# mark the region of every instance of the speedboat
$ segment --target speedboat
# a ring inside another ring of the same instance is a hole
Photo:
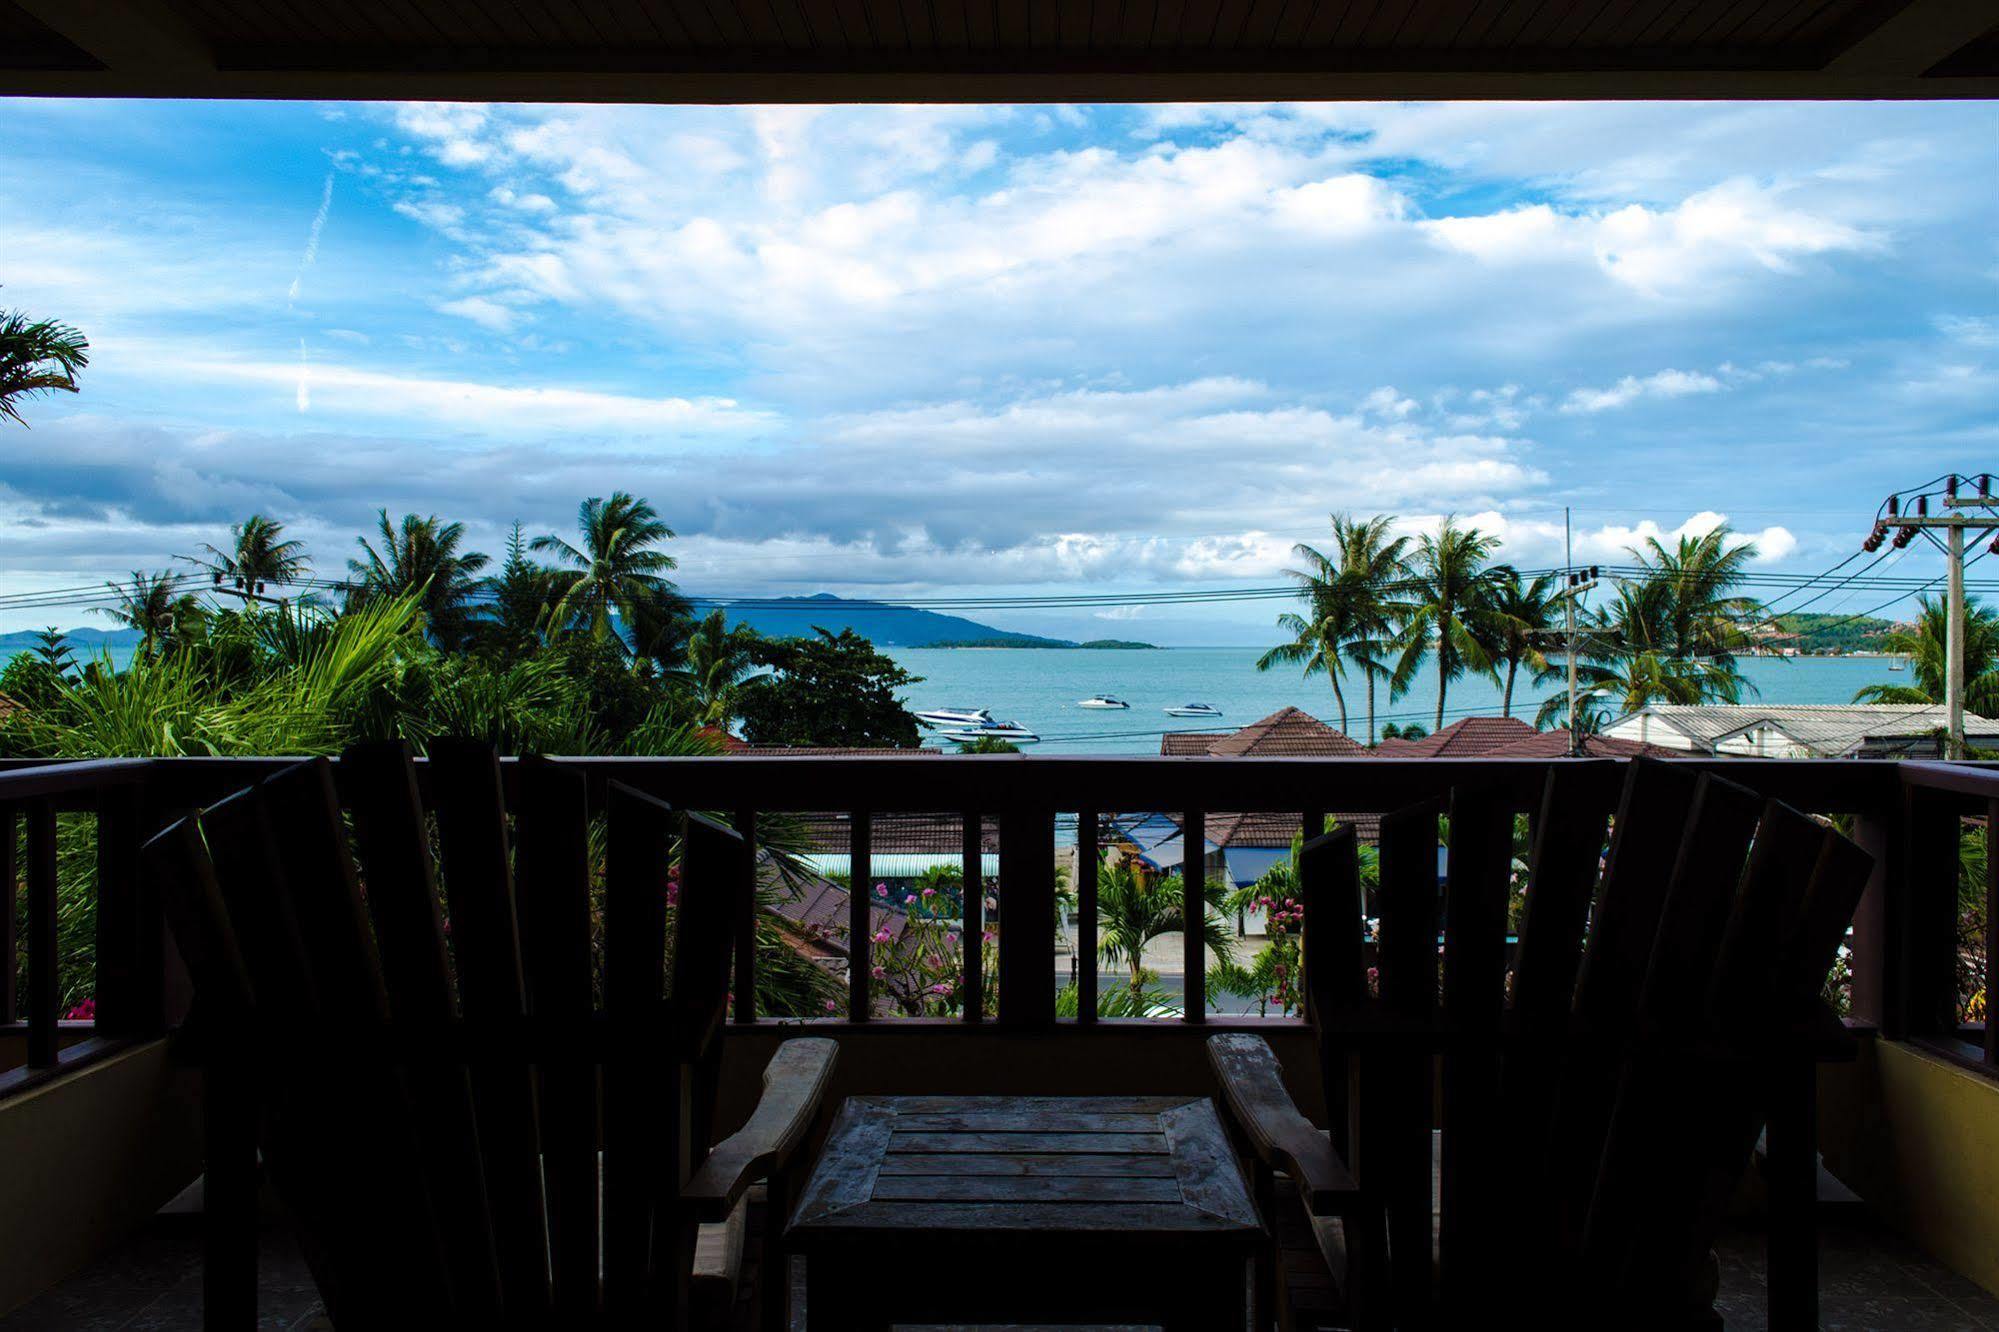
[[[1092,709],[1128,709],[1130,704],[1107,694],[1097,694],[1078,702],[1077,706]]]
[[[1179,706],[1169,706],[1164,710],[1167,715],[1177,717],[1218,717],[1222,715],[1218,708],[1204,703],[1187,703]]]
[[[945,730],[941,733],[943,738],[955,743],[968,744],[984,739],[997,739],[1019,744],[1039,742],[1040,736],[1015,721],[1003,722],[993,722],[980,726]]]
[[[945,727],[982,728],[998,724],[988,709],[939,708],[914,713],[915,718],[922,724],[935,728]]]

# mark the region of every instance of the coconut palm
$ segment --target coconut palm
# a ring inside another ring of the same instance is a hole
[[[1855,703],[1885,703],[1917,706],[1942,704],[1946,695],[1948,608],[1944,601],[1928,596],[1918,597],[1918,613],[1912,628],[1884,634],[1880,644],[1885,650],[1909,655],[1912,679],[1909,685],[1872,685],[1855,694]],[[1963,658],[1966,705],[1978,714],[1991,715],[1999,705],[1999,615],[1969,596],[1965,603]]]
[[[1460,528],[1448,516],[1437,534],[1420,536],[1409,564],[1409,607],[1398,638],[1400,652],[1390,681],[1393,695],[1404,694],[1423,665],[1434,656],[1438,679],[1435,730],[1443,727],[1448,686],[1468,672],[1496,678],[1495,649],[1502,636],[1503,623],[1493,607],[1500,572],[1488,562],[1499,540],[1474,528]]]
[[[184,556],[179,558],[209,571],[219,581],[227,578],[246,591],[260,591],[264,585],[295,583],[310,573],[310,562],[300,541],[283,539],[284,525],[262,514],[255,514],[231,528],[232,547],[227,551],[205,543],[202,548],[208,556]]]
[[[1585,715],[1610,707],[1620,717],[1652,704],[1695,704],[1727,697],[1731,673],[1704,659],[1675,658],[1656,651],[1616,651],[1596,661],[1578,663],[1578,729],[1584,729]],[[1544,700],[1536,716],[1536,727],[1546,729],[1566,723],[1567,695],[1564,691]]]
[[[649,502],[618,491],[608,499],[593,497],[582,502],[577,516],[581,547],[553,534],[535,537],[529,548],[552,555],[563,568],[553,574],[558,583],[551,611],[551,625],[559,629],[586,627],[597,638],[613,637],[613,615],[621,619],[630,640],[625,646],[642,655],[650,655],[656,645],[670,636],[675,620],[684,620],[686,604],[665,574],[677,567],[677,560],[657,547],[675,535]]]
[[[77,393],[77,373],[88,365],[88,343],[83,334],[68,325],[48,320],[33,320],[21,311],[0,311],[0,418],[27,425],[18,405],[34,396],[57,391]]]
[[[1303,666],[1304,675],[1324,674],[1332,686],[1343,732],[1349,728],[1343,681],[1348,665],[1359,671],[1365,684],[1369,744],[1375,736],[1375,684],[1390,674],[1386,661],[1395,620],[1407,610],[1391,591],[1402,570],[1407,538],[1390,538],[1394,518],[1385,515],[1359,522],[1342,513],[1331,518],[1334,539],[1331,556],[1306,543],[1294,547],[1293,555],[1301,567],[1285,571],[1299,585],[1309,608],[1305,615],[1287,611],[1277,622],[1292,639],[1268,651],[1256,663],[1264,672],[1281,665]]]
[[[1701,536],[1684,536],[1670,549],[1654,537],[1632,551],[1640,568],[1637,593],[1620,601],[1617,628],[1623,632],[1629,647],[1658,651],[1675,658],[1707,657],[1733,668],[1734,655],[1749,645],[1748,627],[1761,616],[1761,602],[1736,591],[1758,550],[1753,542],[1736,540],[1732,530],[1722,525]]]
[[[1144,948],[1159,936],[1184,932],[1182,880],[1177,876],[1142,874],[1127,862],[1113,866],[1101,864],[1097,867],[1097,905],[1101,956],[1113,966],[1124,965],[1129,971],[1131,992],[1135,997],[1142,992],[1145,983]],[[1227,889],[1211,879],[1202,890],[1207,906],[1201,928],[1206,947],[1222,961],[1230,960],[1235,938],[1225,919]]]
[[[697,724],[726,728],[734,716],[734,704],[739,686],[759,670],[753,658],[761,636],[747,626],[727,627],[725,612],[717,607],[697,625],[688,642],[685,670],[678,673],[692,692]]]
[[[194,595],[176,590],[182,579],[164,572],[150,574],[134,570],[129,584],[106,583],[107,588],[118,600],[118,605],[98,611],[125,627],[141,634],[141,652],[150,656],[179,634],[200,611]]]
[[[483,553],[458,551],[465,535],[462,522],[443,523],[435,516],[404,515],[399,524],[392,526],[385,509],[378,511],[379,549],[364,536],[356,539],[364,558],[348,560],[349,571],[357,585],[352,599],[356,604],[377,596],[421,595],[429,636],[442,647],[452,650],[464,641],[469,625],[468,600],[479,584],[475,576],[490,562]]]
[[[1560,602],[1554,591],[1555,574],[1543,574],[1529,582],[1512,566],[1500,566],[1494,573],[1491,607],[1497,618],[1498,637],[1495,656],[1504,664],[1502,716],[1510,717],[1517,674],[1523,664],[1528,668],[1532,684],[1540,685],[1556,675],[1540,645],[1560,619]]]

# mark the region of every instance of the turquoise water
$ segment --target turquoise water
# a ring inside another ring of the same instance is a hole
[[[1338,710],[1324,678],[1305,679],[1295,670],[1257,672],[1258,648],[1192,648],[1145,651],[1109,650],[893,649],[885,651],[923,681],[905,692],[912,708],[986,707],[999,719],[1018,721],[1044,738],[1032,750],[1039,753],[1157,753],[1160,733],[1167,730],[1231,730],[1291,704],[1338,726]],[[1797,704],[1850,702],[1856,690],[1873,683],[1906,683],[1908,674],[1891,672],[1886,658],[1751,658],[1742,660],[1742,671],[1758,689],[1753,701]],[[1426,670],[1400,700],[1377,697],[1377,721],[1415,722],[1432,729],[1436,702],[1436,674]],[[1445,722],[1470,714],[1498,714],[1502,690],[1487,681],[1466,677],[1449,686]],[[1538,690],[1523,679],[1516,688],[1513,712],[1531,722],[1540,699],[1561,690],[1560,685]],[[1209,703],[1223,710],[1221,720],[1169,718],[1162,708],[1192,701]],[[1356,680],[1347,685],[1350,733],[1361,736],[1366,725],[1362,693]],[[1102,691],[1132,704],[1122,712],[1077,708],[1076,702]]]
[[[1017,720],[1043,737],[1035,753],[1157,753],[1160,733],[1167,730],[1231,730],[1293,704],[1337,726],[1340,720],[1330,688],[1322,678],[1304,679],[1295,669],[1260,673],[1254,667],[1260,648],[1182,648],[1145,651],[1110,650],[890,649],[885,652],[922,680],[905,692],[911,707],[986,707],[1002,720]],[[1863,685],[1907,682],[1908,674],[1891,672],[1886,658],[1749,658],[1742,661],[1743,672],[1758,689],[1756,700],[1774,703],[1846,703]],[[1435,673],[1426,670],[1400,700],[1377,697],[1377,720],[1433,726],[1436,694]],[[1497,714],[1501,690],[1488,681],[1467,677],[1449,687],[1445,722],[1470,714]],[[1516,689],[1514,713],[1531,721],[1539,700],[1560,688],[1538,690],[1523,679]],[[1194,700],[1221,708],[1220,720],[1168,718],[1162,709]],[[1348,685],[1349,731],[1359,737],[1367,725],[1358,681]],[[1078,708],[1076,702],[1101,691],[1130,702],[1128,711],[1100,711]],[[122,666],[132,649],[111,648],[112,661]]]

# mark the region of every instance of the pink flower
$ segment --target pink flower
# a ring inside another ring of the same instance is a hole
[[[925,887],[922,891],[922,896],[928,898],[936,895],[936,889],[933,887]]]
[[[905,895],[905,905],[914,905],[918,900],[917,896],[913,894]]]
[[[955,946],[959,943],[959,935],[955,932],[947,932],[946,938],[948,944]]]
[[[83,1000],[62,1015],[62,1021],[95,1021],[95,1001],[94,996]]]
[[[996,933],[991,930],[985,930],[982,934],[982,942],[987,943],[993,943],[996,939]]]
[[[879,883],[875,885],[874,893],[878,897],[886,898],[888,894],[888,890],[886,884]]]
[[[871,970],[871,974],[874,978],[879,979],[884,978],[886,974],[885,967],[876,964]]]
[[[825,1011],[831,1013],[837,1011],[836,1006],[836,1001],[829,999],[824,1002]]]

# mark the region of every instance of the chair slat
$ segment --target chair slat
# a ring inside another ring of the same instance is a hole
[[[652,1304],[650,1263],[654,1203],[666,1163],[678,1157],[688,1123],[684,1108],[672,1092],[676,1081],[673,1052],[662,1046],[645,1059],[619,1059],[604,1070],[604,1299],[613,1319],[636,1318]],[[666,805],[615,781],[608,786],[606,801],[608,831],[604,915],[605,955],[605,1011],[612,1018],[665,1032],[663,1000],[669,855],[677,814]]]
[[[756,997],[758,978],[756,929],[760,908],[758,890],[757,816],[754,810],[744,809],[736,812],[735,821],[744,860],[742,875],[749,888],[735,903],[736,917],[734,926],[735,948],[732,988],[735,1021],[754,1024],[757,1014]]]
[[[537,758],[520,763],[518,778],[516,884],[523,927],[524,968],[530,1012],[536,1020],[587,1022],[594,1007],[594,969],[591,951],[589,817],[586,780],[581,774]],[[539,1070],[541,1122],[554,1303],[558,1316],[571,1322],[588,1318],[598,1303],[598,1235],[597,1076],[592,1063],[544,1063]]]
[[[1362,1113],[1354,1158],[1357,1176],[1384,1200],[1388,1217],[1393,1312],[1398,1326],[1418,1326],[1430,1316],[1433,1273],[1432,1135],[1434,1062],[1429,1050],[1387,1053],[1363,1063],[1360,1088]],[[1437,1010],[1439,969],[1438,806],[1426,802],[1384,815],[1379,828],[1378,977],[1382,1012],[1420,1027],[1434,1019]]]
[[[394,1021],[402,1027],[447,1027],[458,1018],[431,855],[429,834],[408,746],[397,741],[350,746],[340,760],[340,777],[354,820],[368,908],[373,922]],[[455,1304],[461,1319],[498,1319],[502,1299],[470,1079],[463,1064],[413,1064],[408,1079],[441,1239],[446,1249]]]
[[[462,1013],[467,1023],[506,1026],[524,1019],[527,1010],[504,793],[497,753],[491,744],[441,739],[431,744],[429,756],[438,843],[450,917]],[[523,1064],[486,1064],[472,1071],[481,1149],[505,1309],[510,1319],[538,1317],[549,1299],[547,1239],[531,1068]]]
[[[1508,1204],[1515,1224],[1500,1237],[1510,1246],[1506,1267],[1521,1277],[1543,1271],[1561,1252],[1552,1240],[1561,1213],[1544,1177],[1564,1060],[1559,1042],[1568,1030],[1588,911],[1597,883],[1615,784],[1609,780],[1612,764],[1583,761],[1550,767],[1539,810],[1532,821],[1533,838],[1508,1003],[1512,1031],[1520,1038],[1506,1051],[1502,1072],[1503,1136],[1515,1155]]]
[[[1763,800],[1747,788],[1710,775],[1701,777],[1660,917],[1632,1035],[1674,1039],[1675,1047],[1634,1050],[1621,1072],[1588,1210],[1581,1251],[1583,1273],[1614,1288],[1627,1274],[1633,1248],[1647,1212],[1672,1209],[1664,1201],[1676,1191],[1668,1186],[1680,1148],[1667,1142],[1710,1125],[1714,1117],[1700,1097],[1704,1061],[1683,1047],[1687,1039],[1704,1033],[1704,1021],[1689,996],[1705,996],[1732,908],[1744,884],[1744,870],[1764,807]],[[1749,887],[1756,896],[1785,893],[1773,838]]]
[[[348,1299],[361,1301],[361,1319],[450,1315],[450,1286],[434,1207],[428,1193],[406,1076],[402,1071],[340,1055],[330,1043],[311,1057],[318,1084],[331,1169],[338,1177],[327,1193],[340,1203],[327,1222],[330,1229],[361,1234],[369,1271],[387,1274],[386,1281],[346,1282]],[[380,1032],[389,1018],[387,997],[328,761],[314,758],[267,778],[256,792],[277,868],[273,884],[282,885],[304,951],[299,965],[310,975],[315,1021],[328,1034]],[[384,1285],[393,1291],[389,1308],[367,1305],[368,1293]]]
[[[1512,858],[1513,812],[1499,793],[1477,788],[1456,788],[1451,795],[1445,903],[1443,1012],[1448,1023],[1468,1040],[1443,1058],[1439,1256],[1442,1296],[1447,1310],[1466,1311],[1489,1290],[1496,1275],[1504,1225],[1500,1091],[1500,1063],[1496,1043],[1504,1001],[1507,902]]]
[[[1579,1244],[1595,1181],[1622,1059],[1590,1044],[1592,1036],[1618,1040],[1631,1032],[1652,943],[1694,802],[1698,776],[1659,760],[1632,759],[1614,818],[1610,843],[1594,903],[1571,1016],[1571,1030],[1579,1039],[1565,1058],[1544,1175],[1557,1210],[1558,1242],[1564,1249]]]

